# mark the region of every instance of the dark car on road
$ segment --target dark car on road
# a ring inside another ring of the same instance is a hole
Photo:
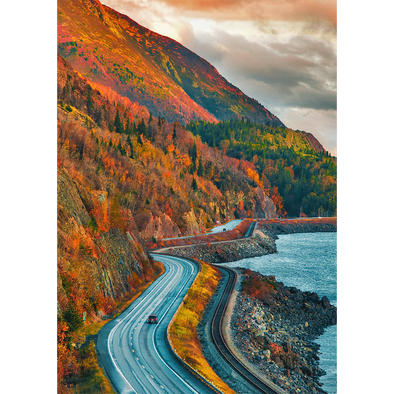
[[[148,318],[147,322],[153,324],[157,324],[158,322],[157,316],[155,315],[150,315]]]

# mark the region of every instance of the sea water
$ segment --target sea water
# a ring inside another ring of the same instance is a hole
[[[294,286],[304,291],[316,292],[320,297],[327,296],[332,305],[337,305],[337,242],[336,233],[299,233],[301,234],[281,235],[276,242],[278,253],[269,255],[245,259],[226,264],[227,266],[248,268],[264,275],[274,275],[277,280],[288,286]],[[336,394],[337,390],[337,325],[327,328],[323,334],[316,341],[320,346],[320,367],[327,373],[319,379],[323,390],[330,394]]]

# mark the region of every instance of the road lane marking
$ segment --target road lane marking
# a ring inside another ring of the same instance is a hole
[[[177,278],[181,276],[181,272],[183,272],[184,268],[178,261],[181,260],[186,263],[192,268],[190,273],[184,284],[174,298],[174,299],[164,313],[159,321],[159,325],[169,310],[175,302],[175,301],[179,296],[184,289],[192,275],[195,273],[196,267],[192,264],[186,260],[170,257],[170,262],[173,258],[181,267],[180,271],[177,276]],[[199,393],[184,379],[174,370],[168,365],[160,355],[157,349],[155,342],[155,335],[158,325],[154,328],[153,337],[152,335],[153,341],[153,346],[156,353],[164,365],[166,365],[169,370],[173,372],[173,374],[177,376],[186,386],[188,386],[191,391],[197,394]],[[168,263],[167,255],[164,259]]]
[[[134,328],[132,328],[132,334],[137,331],[136,335],[138,336],[139,327],[143,326],[145,320],[134,320],[132,316],[136,316],[145,312],[152,311],[160,305],[160,301],[169,296],[170,292],[165,290],[178,285],[179,279],[184,271],[183,264],[186,264],[184,259],[180,265],[179,260],[175,259],[169,261],[165,259],[170,268],[169,271],[176,274],[175,276],[167,277],[151,290],[149,294],[147,295],[122,319],[117,320],[118,324],[111,330],[110,337],[113,337],[114,333],[121,322],[122,323],[126,320],[120,334],[121,337],[128,326],[134,324]],[[186,261],[187,265],[192,267],[191,272],[182,289],[186,286],[190,277],[194,274],[195,268],[193,265]],[[176,372],[172,370],[175,375],[185,384],[190,387],[192,391],[196,393],[185,380],[180,377]],[[156,301],[152,308],[145,308],[150,300],[155,299],[156,295]],[[125,378],[115,362],[116,368],[122,376],[125,380]],[[136,353],[135,349],[131,349],[133,353]],[[165,389],[164,386],[160,385],[161,389]],[[151,378],[154,379],[156,378],[151,374]],[[110,357],[113,358],[111,352],[110,350]],[[131,342],[130,347],[133,346],[133,342]],[[136,376],[137,381],[141,380]],[[181,292],[179,290],[177,297]],[[169,307],[165,313],[165,315],[168,311]],[[125,319],[129,318],[129,322]],[[140,360],[137,356],[136,360]],[[134,339],[131,336],[130,339]],[[145,366],[141,366],[145,369]],[[175,302],[176,297],[174,297]]]

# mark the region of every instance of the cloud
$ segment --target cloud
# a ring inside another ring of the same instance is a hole
[[[223,76],[244,91],[244,93],[256,99],[268,108],[267,101],[276,106],[280,105],[290,107],[310,108],[326,110],[336,109],[336,51],[334,46],[328,42],[309,37],[292,37],[286,41],[280,40],[270,40],[261,43],[249,40],[240,34],[234,35],[221,30],[217,32],[194,35],[180,36],[185,45],[213,64]]]
[[[337,7],[336,0],[278,0],[274,1],[270,0],[218,0],[214,1],[210,0],[162,0],[162,3],[175,8],[187,14],[196,16],[209,14],[212,19],[221,20],[268,20],[293,21],[302,21],[307,22],[316,21],[320,21],[328,23],[335,28],[337,23]]]
[[[258,101],[282,120],[288,127],[312,132],[330,152],[336,152],[336,110],[337,104],[336,81],[337,76],[336,31],[336,0],[161,0],[106,0],[106,4],[115,9],[128,15],[137,22],[154,31],[172,37],[212,64],[229,82],[238,87],[247,95]]]

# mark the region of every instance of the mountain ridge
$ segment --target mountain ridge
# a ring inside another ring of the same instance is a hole
[[[68,60],[77,71],[94,82],[108,84],[119,93],[148,107],[154,116],[164,116],[170,121],[178,120],[182,125],[191,120],[198,119],[214,122],[218,120],[245,117],[268,125],[285,126],[279,119],[254,99],[249,97],[219,74],[214,66],[175,40],[152,31],[142,26],[128,16],[112,9],[96,0],[60,0],[58,5],[59,9],[59,22],[58,35],[59,53]],[[99,43],[93,40],[96,35],[103,38]],[[77,12],[80,18],[74,18]]]

